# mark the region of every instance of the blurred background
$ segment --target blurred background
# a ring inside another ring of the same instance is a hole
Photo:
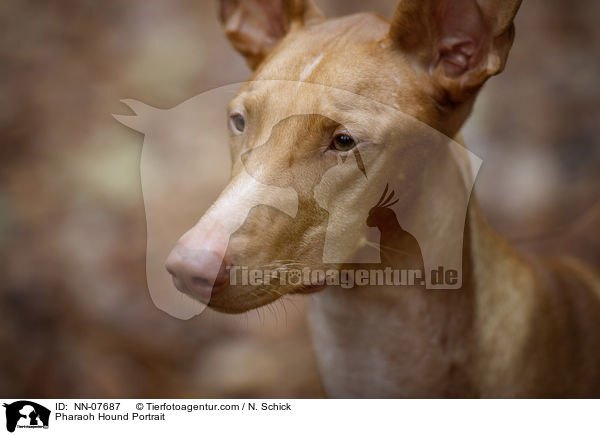
[[[304,314],[306,301],[302,296],[240,316],[229,316],[207,311],[191,321],[179,321],[158,310],[151,302],[146,285],[145,266],[146,223],[140,185],[139,162],[143,136],[117,123],[111,113],[131,113],[118,101],[131,97],[156,107],[170,108],[204,91],[248,78],[249,70],[223,37],[217,19],[217,2],[202,0],[1,0],[0,11],[0,275],[0,397],[322,397]],[[600,88],[597,83],[600,71],[599,1],[525,0],[517,19],[517,36],[506,71],[487,84],[465,131],[468,147],[484,160],[476,188],[486,214],[498,230],[512,240],[561,231],[600,199]],[[395,0],[316,0],[329,17],[370,9],[390,18],[395,6]]]

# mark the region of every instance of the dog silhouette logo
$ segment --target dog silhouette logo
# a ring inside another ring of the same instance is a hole
[[[310,269],[321,270],[359,264],[420,271],[427,289],[461,289],[464,227],[471,191],[482,161],[460,144],[417,119],[381,102],[341,89],[297,81],[259,80],[243,84],[232,84],[207,91],[169,109],[154,108],[136,100],[123,100],[134,115],[112,115],[121,123],[144,135],[140,164],[141,183],[147,224],[146,275],[150,295],[156,306],[177,318],[189,319],[201,313],[216,296],[214,289],[224,286],[237,268],[290,270],[293,265],[310,263]],[[241,88],[269,97],[275,90],[290,101],[274,112],[249,138],[236,132],[239,128],[224,119],[232,98]],[[384,127],[365,133],[361,141],[345,151],[321,144],[332,128],[355,122],[339,113],[338,107],[353,107],[370,116],[367,124],[381,122]],[[281,242],[301,233],[307,236],[296,250],[293,243],[276,243],[275,255],[261,249],[267,239]],[[456,272],[456,279],[440,280],[441,271]],[[239,288],[235,290],[248,293],[256,290]],[[316,223],[309,230],[306,222]],[[287,292],[299,287],[289,285]],[[225,262],[227,252],[231,264]]]
[[[2,405],[6,408],[6,427],[9,432],[14,432],[16,428],[48,428],[50,415],[51,411],[45,407],[34,402],[22,400],[7,404]]]

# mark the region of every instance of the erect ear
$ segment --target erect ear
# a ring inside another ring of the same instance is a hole
[[[401,0],[396,10],[390,30],[389,39],[411,58],[416,65],[426,71],[431,75],[438,90],[438,97],[456,103],[464,102],[477,91],[489,77],[499,73],[503,70],[514,38],[514,18],[522,0]]]
[[[312,0],[220,0],[220,17],[226,35],[236,50],[245,56],[250,67],[254,70],[282,38],[295,27],[300,27],[321,21],[325,18]]]

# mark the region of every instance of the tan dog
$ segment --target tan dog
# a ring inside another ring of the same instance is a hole
[[[311,319],[316,351],[326,392],[336,397],[579,397],[600,396],[600,277],[584,259],[597,259],[598,244],[589,237],[583,246],[584,230],[572,240],[581,251],[578,258],[564,247],[552,258],[521,253],[487,227],[472,199],[467,213],[463,255],[462,289],[449,291],[426,290],[420,285],[397,287],[325,288],[324,282],[308,285],[230,285],[227,266],[270,267],[280,270],[291,267],[328,268],[322,257],[330,210],[314,198],[323,174],[337,163],[336,153],[348,153],[362,142],[376,144],[408,127],[360,99],[372,100],[397,109],[449,137],[456,137],[472,109],[478,91],[487,79],[503,70],[514,37],[514,18],[521,0],[401,0],[391,23],[374,14],[361,14],[327,21],[311,0],[221,0],[221,14],[227,36],[256,72],[230,104],[231,146],[234,161],[231,182],[200,222],[181,238],[166,264],[178,288],[201,299],[209,292],[209,306],[222,312],[238,313],[264,305],[285,294],[314,292]],[[247,216],[240,216],[239,205],[248,194],[246,170],[261,183],[297,191],[296,216],[267,206],[253,206]],[[397,168],[407,188],[395,193],[404,209],[419,201],[421,174],[412,154],[408,152]],[[395,251],[409,250],[413,257],[382,253],[382,262],[398,267],[423,269],[418,247],[413,237],[401,234],[390,239]],[[367,187],[377,179],[377,170],[366,178],[359,174],[333,185],[330,206],[341,200],[351,202],[359,185]],[[376,216],[394,217],[376,207],[369,215],[368,226],[400,231],[399,226],[374,223]],[[384,169],[391,150],[384,148],[372,154],[372,167]],[[291,107],[311,105],[320,105],[312,114],[282,117]],[[314,87],[302,88],[303,82],[336,89],[357,97],[335,97]],[[430,210],[440,222],[451,212],[452,202]],[[379,205],[391,204],[394,198],[381,198]],[[290,89],[289,82],[298,83],[297,92]],[[195,259],[181,252],[197,252]],[[588,227],[600,221],[595,215]]]

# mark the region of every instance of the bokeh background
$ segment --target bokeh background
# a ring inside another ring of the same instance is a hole
[[[154,308],[146,288],[145,267],[146,228],[138,168],[143,136],[115,122],[111,113],[131,113],[118,101],[131,97],[156,107],[169,108],[208,89],[244,80],[250,74],[243,61],[228,45],[218,25],[216,0],[1,0],[0,15],[0,397],[322,397],[305,317],[306,298],[298,297],[238,317],[206,312],[191,321],[179,321]],[[465,130],[467,144],[484,162],[477,184],[478,195],[489,220],[507,237],[518,240],[563,231],[599,200],[600,162],[600,57],[600,1],[525,0],[517,19],[517,38],[505,72],[488,83]],[[329,17],[371,9],[390,18],[395,0],[316,0]]]

